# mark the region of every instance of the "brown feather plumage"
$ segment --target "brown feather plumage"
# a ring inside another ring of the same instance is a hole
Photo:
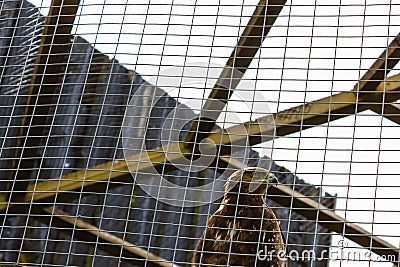
[[[273,212],[264,202],[263,198],[268,186],[267,180],[274,176],[264,169],[258,168],[247,168],[234,173],[228,180],[225,186],[225,194],[220,207],[208,220],[207,227],[197,245],[192,260],[192,266],[258,266],[281,267],[287,266],[287,261],[280,256],[284,254],[284,240],[279,226],[279,222]],[[265,259],[256,255],[261,251],[263,252],[262,256],[266,255]],[[257,184],[254,191],[251,184]]]

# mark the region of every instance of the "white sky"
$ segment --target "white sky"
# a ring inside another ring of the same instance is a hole
[[[270,112],[276,112],[338,92],[351,90],[357,81],[400,31],[400,0],[370,1],[347,0],[339,9],[339,0],[287,0],[289,5],[285,6],[263,45],[247,72],[246,77],[266,101]],[[336,212],[395,245],[400,246],[400,199],[398,194],[400,183],[397,171],[400,157],[400,126],[369,111],[359,113],[356,117],[352,116],[274,140],[274,160],[308,182],[322,186],[324,191],[338,195]],[[219,8],[216,1],[177,0],[171,10],[170,1],[146,1],[131,0],[123,1],[107,1],[105,9],[101,0],[84,0],[74,32],[85,38],[101,51],[117,59],[127,67],[139,73],[146,79],[150,80],[173,65],[183,66],[188,63],[201,62],[224,65],[258,1],[248,0],[242,10],[242,0],[221,0]],[[201,97],[204,93],[202,89],[179,92],[182,97]],[[230,103],[229,108],[233,111],[250,110],[250,105]],[[386,263],[353,262],[350,266],[392,266]],[[265,105],[254,111],[253,118],[267,114]],[[48,7],[50,1],[31,1],[38,6]],[[239,116],[242,122],[250,119],[250,112]],[[340,266],[340,262],[331,262],[331,266]],[[397,74],[399,69],[392,71],[390,75]],[[238,88],[249,88],[242,84]],[[241,99],[236,95],[231,99]]]

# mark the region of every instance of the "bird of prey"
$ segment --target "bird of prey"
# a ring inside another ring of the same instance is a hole
[[[280,228],[280,223],[273,212],[264,202],[264,196],[269,185],[278,182],[273,174],[262,168],[253,167],[249,167],[242,170],[237,171],[229,177],[224,187],[225,193],[219,208],[208,220],[207,227],[197,245],[192,260],[192,267],[199,266],[254,266],[287,267],[287,262],[285,255],[284,240]]]

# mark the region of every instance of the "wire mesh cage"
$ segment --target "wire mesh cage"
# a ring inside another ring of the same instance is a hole
[[[397,168],[399,164],[400,82],[398,63],[400,56],[400,2],[396,0],[374,1],[270,0],[224,1],[189,0],[183,1],[2,0],[1,5],[0,30],[0,174],[0,265],[35,266],[393,266],[399,266],[400,201]]]

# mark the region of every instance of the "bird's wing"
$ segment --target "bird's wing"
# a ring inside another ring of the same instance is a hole
[[[216,213],[208,219],[208,224],[206,229],[203,233],[195,249],[192,260],[193,266],[197,266],[201,262],[201,266],[212,266],[219,265],[227,262],[228,254],[222,252],[230,250],[226,246],[230,247],[226,239],[228,235],[227,234],[230,220],[223,217],[222,218],[220,214]]]

